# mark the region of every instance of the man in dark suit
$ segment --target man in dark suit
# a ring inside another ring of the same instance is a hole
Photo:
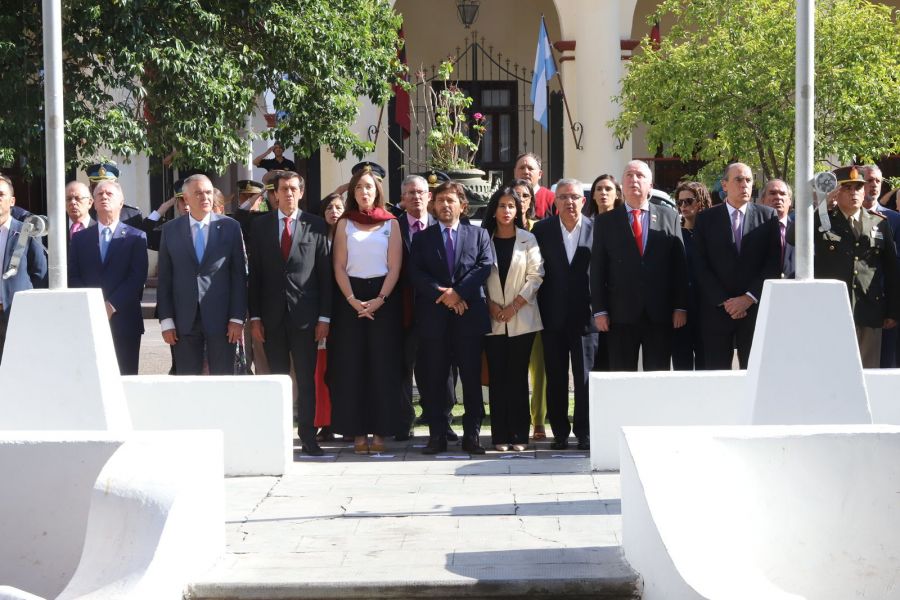
[[[119,221],[125,198],[117,181],[103,181],[94,189],[95,205],[98,222],[74,235],[70,243],[68,258],[68,284],[72,288],[94,287],[102,290],[119,367],[121,375],[138,375],[141,336],[144,332],[141,299],[148,272],[146,233]]]
[[[415,314],[419,336],[417,357],[420,391],[428,407],[430,435],[424,454],[435,454],[446,450],[449,421],[446,413],[447,385],[452,365],[457,365],[462,386],[465,410],[462,449],[472,454],[484,454],[479,435],[484,412],[481,385],[481,360],[483,336],[490,331],[490,320],[483,288],[494,260],[490,238],[486,230],[460,222],[465,191],[460,183],[448,182],[435,187],[433,206],[439,223],[431,226],[413,238],[410,251],[410,276],[416,291]]]
[[[735,345],[741,369],[746,370],[764,281],[770,278],[779,278],[781,249],[778,219],[773,208],[750,202],[753,183],[752,171],[746,164],[734,163],[727,168],[722,184],[726,194],[726,201],[698,214],[694,234],[694,267],[700,293],[701,331],[705,357],[705,369],[731,370]]]
[[[11,180],[4,175],[0,175],[0,360],[2,360],[3,348],[5,341],[9,317],[14,295],[19,291],[47,287],[47,260],[43,246],[35,237],[29,239],[15,274],[6,279],[1,276],[10,270],[10,262],[18,244],[23,223],[12,217],[12,209],[15,204],[14,190]]]
[[[414,373],[418,373],[417,381],[423,381],[423,377],[416,368],[416,359],[418,338],[414,307],[415,291],[409,275],[410,251],[413,238],[438,221],[426,210],[431,198],[428,182],[422,176],[410,175],[401,184],[401,198],[398,222],[403,243],[403,265],[399,282],[399,296],[403,304],[403,375],[402,379],[400,421],[395,438],[398,442],[411,439],[415,416],[413,404],[412,387]],[[454,382],[451,376],[448,381],[446,413],[449,419],[454,400],[453,391]],[[423,421],[428,422],[427,404],[422,401]],[[448,440],[455,441],[457,434],[448,428]]]
[[[542,338],[545,359],[547,413],[554,436],[551,448],[557,450],[568,448],[568,435],[573,429],[578,441],[578,449],[590,449],[588,400],[588,376],[597,352],[598,337],[592,316],[589,277],[593,231],[592,222],[581,213],[585,201],[582,182],[574,179],[562,179],[556,184],[555,207],[558,214],[537,223],[532,230],[538,242],[544,262],[544,280],[538,292],[538,303],[543,324]],[[573,373],[575,401],[573,423],[570,427],[568,416],[568,377],[570,359]]]
[[[328,245],[328,227],[323,218],[298,209],[304,190],[304,180],[296,172],[282,171],[273,180],[279,209],[265,213],[252,223],[249,250],[249,308],[251,333],[255,340],[263,344],[271,373],[289,375],[292,358],[296,374],[298,432],[304,453],[316,456],[325,454],[315,440],[315,374],[317,355],[317,343],[328,335],[332,303],[332,265]]]
[[[90,192],[93,193],[97,185],[103,181],[117,181],[119,174],[119,170],[117,166],[114,162],[106,162],[90,165],[86,170],[87,175],[90,182]],[[143,216],[140,209],[126,204],[123,206],[120,217],[121,221],[133,227],[140,229],[143,221]],[[90,213],[92,218],[96,217],[95,211],[92,208]]]
[[[93,205],[93,199],[88,186],[83,183],[77,181],[73,181],[68,183],[65,189],[65,198],[66,202],[65,209],[68,217],[67,224],[67,240],[71,242],[72,236],[76,233],[96,224],[95,220],[91,218],[89,213]]]
[[[163,339],[173,347],[177,375],[195,375],[202,373],[204,353],[207,358],[210,374],[217,375],[233,374],[235,344],[242,338],[243,324],[247,309],[246,258],[239,224],[229,217],[213,214],[213,185],[205,175],[188,176],[184,184],[184,194],[189,210],[188,214],[166,223],[163,227],[159,254],[158,293],[157,304]]]
[[[686,325],[688,284],[686,258],[678,213],[664,206],[650,203],[649,196],[652,185],[652,174],[648,165],[641,161],[631,161],[626,166],[623,177],[624,204],[598,216],[595,221],[591,262],[591,294],[595,325],[600,332],[609,332],[607,337],[611,371],[637,371],[639,352],[643,351],[643,371],[670,370],[673,329]]]
[[[793,221],[792,206],[792,190],[788,183],[780,179],[770,179],[763,187],[759,195],[759,203],[772,208],[776,213],[779,222],[780,246],[781,251],[779,264],[780,278],[794,278],[795,273],[794,246],[786,241],[786,233]]]

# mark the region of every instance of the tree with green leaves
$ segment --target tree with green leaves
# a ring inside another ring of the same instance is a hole
[[[350,128],[359,114],[359,97],[368,96],[378,105],[387,101],[400,67],[397,56],[400,19],[386,0],[63,0],[64,106],[68,166],[88,164],[106,152],[127,157],[140,153],[163,157],[174,151],[174,166],[219,171],[247,156],[250,140],[244,124],[266,89],[274,92],[274,106],[281,116],[274,129],[266,133],[292,144],[297,155],[309,155],[324,144],[338,157],[370,151],[371,143],[359,139]],[[0,106],[0,166],[23,164],[27,173],[43,172],[43,63],[41,2],[26,1],[0,15],[0,86],[6,99]]]
[[[650,20],[674,19],[674,25],[657,46],[644,37],[640,51],[629,62],[618,100],[623,112],[609,125],[619,137],[628,138],[636,125],[646,123],[649,147],[663,147],[667,154],[708,161],[700,176],[710,181],[719,177],[726,163],[740,159],[768,178],[789,179],[793,172],[795,100],[795,0],[663,0]],[[815,156],[817,161],[868,162],[900,150],[900,23],[890,7],[861,0],[819,0],[816,4],[815,81]]]

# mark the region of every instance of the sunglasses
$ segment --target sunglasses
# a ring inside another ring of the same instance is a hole
[[[678,199],[676,201],[676,206],[681,207],[679,206],[685,205],[689,206],[693,205],[696,200],[696,198],[692,197],[688,197],[690,198]]]

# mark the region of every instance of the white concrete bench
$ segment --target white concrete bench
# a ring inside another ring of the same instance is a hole
[[[222,433],[214,431],[124,433],[97,432],[0,432],[0,479],[5,493],[0,494],[0,529],[3,533],[0,561],[0,598],[29,598],[22,591],[44,598],[115,598],[180,600],[186,583],[210,567],[224,550],[224,502]]]
[[[742,371],[717,371],[713,372],[591,373],[590,385],[591,466],[593,470],[619,470],[619,431],[624,426],[669,426],[746,425],[750,423],[752,409],[746,387],[746,373]],[[900,369],[871,370],[863,370],[873,422],[880,424],[900,425]]]
[[[622,493],[623,547],[628,562],[644,578],[643,600],[800,600],[895,599],[900,585],[900,536],[896,535],[900,517],[900,427],[871,425],[823,426],[683,427],[626,427],[622,435]]]
[[[288,376],[209,377],[134,376],[121,378],[133,429],[142,430],[217,429],[224,433],[226,476],[283,475],[287,466],[293,459],[293,420],[291,382]]]

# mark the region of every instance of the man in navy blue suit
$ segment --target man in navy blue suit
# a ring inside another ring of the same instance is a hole
[[[147,242],[145,232],[119,221],[124,203],[124,195],[117,181],[102,181],[94,188],[94,203],[98,222],[72,235],[68,258],[68,286],[75,288],[93,287],[102,289],[119,367],[121,375],[134,375],[138,373],[141,337],[144,332],[141,299],[148,272]]]
[[[11,180],[4,175],[0,175],[0,268],[0,320],[0,359],[2,359],[8,321],[14,295],[19,291],[47,286],[47,261],[42,244],[35,238],[29,239],[25,252],[22,257],[16,274],[5,280],[1,276],[9,270],[10,262],[18,242],[23,223],[13,218],[11,213],[15,203],[14,189]]]
[[[240,226],[236,221],[223,215],[213,214],[213,185],[205,175],[188,176],[182,189],[190,212],[163,225],[159,254],[158,295],[158,315],[164,341],[174,347],[175,366],[177,375],[196,375],[202,372],[204,354],[208,361],[209,373],[215,375],[233,374],[235,346],[242,338],[244,321],[247,313],[247,263]]]
[[[457,366],[462,384],[465,413],[463,418],[464,432],[462,449],[472,454],[485,454],[479,435],[484,412],[480,378],[483,337],[490,331],[490,320],[483,288],[494,260],[490,238],[486,230],[460,222],[465,192],[463,185],[451,181],[440,185],[434,189],[434,209],[439,222],[413,237],[410,251],[409,272],[415,291],[415,315],[418,331],[417,366],[421,375],[420,390],[428,408],[430,435],[424,454],[435,454],[446,450],[449,424],[446,408],[446,385],[452,364]]]

